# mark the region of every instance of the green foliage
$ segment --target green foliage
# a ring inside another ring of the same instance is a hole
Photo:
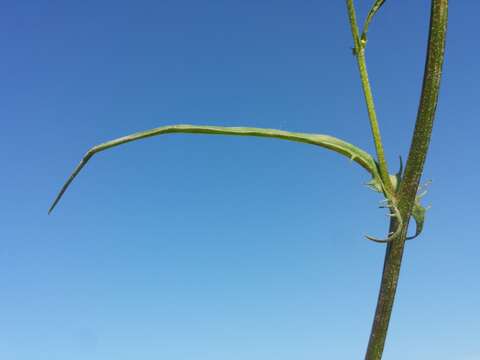
[[[187,125],[170,125],[132,134],[92,147],[85,155],[64,184],[50,208],[49,213],[54,209],[71,183],[90,159],[96,153],[124,144],[150,137],[175,133],[265,137],[314,145],[333,151],[350,159],[366,170],[372,178],[367,184],[370,188],[384,196],[383,207],[388,209],[390,217],[390,231],[386,239],[379,239],[369,236],[367,238],[376,242],[388,243],[378,303],[366,356],[366,360],[377,360],[381,358],[396,290],[405,241],[416,237],[423,231],[426,209],[419,203],[424,194],[417,195],[418,187],[429,143],[438,96],[443,59],[448,9],[448,0],[432,0],[432,7],[428,51],[421,100],[414,133],[405,171],[401,162],[399,171],[395,174],[389,174],[375,108],[366,65],[365,50],[369,25],[386,0],[376,0],[366,18],[361,36],[359,32],[353,0],[346,0],[354,47],[354,54],[356,58],[370,123],[377,159],[365,151],[345,141],[328,135],[301,133],[272,129],[245,127],[234,127]],[[407,238],[407,230],[410,217],[416,222],[416,230],[413,236]]]
[[[379,175],[378,166],[373,157],[365,151],[347,142],[331,136],[319,134],[298,133],[272,129],[245,127],[231,127],[211,126],[189,125],[170,125],[136,133],[106,142],[90,148],[64,184],[49,210],[49,214],[54,209],[71,183],[91,158],[96,153],[127,143],[151,137],[168,134],[177,133],[200,134],[220,135],[243,136],[265,137],[310,144],[328,149],[344,156],[355,162],[367,171],[372,177],[371,183],[378,184],[381,193],[383,186],[382,180]],[[372,237],[366,237],[373,240],[378,240]]]
[[[414,235],[406,238],[407,240],[411,240],[419,236],[423,229],[425,215],[427,208],[421,205],[420,200],[426,194],[426,190],[425,192],[417,196],[413,207],[412,214],[416,224],[416,230]],[[395,174],[390,174],[390,179],[395,192],[398,193],[403,173],[403,164],[400,156],[400,166],[399,171]],[[383,193],[383,187],[379,178],[377,177],[368,182],[367,185],[369,188],[376,192]],[[389,208],[389,206],[379,206],[382,208]],[[388,199],[382,202],[387,202],[388,204]],[[379,242],[375,239],[370,239],[373,240]]]

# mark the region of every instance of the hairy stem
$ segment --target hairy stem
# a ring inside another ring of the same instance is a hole
[[[381,359],[383,351],[397,286],[407,233],[408,223],[413,207],[429,145],[438,97],[444,54],[448,14],[448,0],[432,0],[428,46],[421,96],[416,123],[404,176],[401,182],[399,192],[399,209],[402,216],[405,220],[399,237],[395,238],[387,247],[380,291],[365,360],[377,360]],[[396,228],[395,220],[392,221],[391,228]]]
[[[372,133],[378,161],[379,165],[379,172],[386,190],[390,198],[394,198],[394,190],[389,176],[387,163],[385,158],[383,146],[372,93],[367,70],[365,56],[364,44],[360,38],[353,0],[347,0],[347,5],[350,25],[354,42],[354,54],[356,57],[366,104]]]

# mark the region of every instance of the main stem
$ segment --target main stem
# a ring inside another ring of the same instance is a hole
[[[448,0],[432,0],[427,57],[425,67],[422,90],[415,128],[410,149],[404,176],[401,182],[398,193],[399,203],[399,210],[403,219],[410,218],[429,146],[438,97],[444,54],[448,14]],[[381,284],[376,310],[365,359],[370,360],[379,360],[382,356],[397,287],[408,226],[408,221],[404,221],[399,237],[394,238],[387,247]],[[397,227],[394,219],[390,225],[391,231]]]

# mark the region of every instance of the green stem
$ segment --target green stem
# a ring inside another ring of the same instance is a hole
[[[394,190],[389,176],[387,163],[385,157],[381,137],[380,130],[375,109],[373,97],[370,84],[366,65],[364,45],[361,40],[359,34],[359,30],[356,18],[355,9],[353,4],[353,0],[347,0],[347,5],[350,25],[354,42],[354,53],[356,57],[361,79],[362,87],[366,103],[372,133],[378,161],[380,175],[386,191],[389,195],[390,200],[394,198]]]
[[[429,35],[427,54],[422,90],[415,128],[404,176],[400,185],[399,194],[399,208],[402,218],[406,220],[410,218],[422,173],[430,141],[432,128],[437,104],[443,63],[448,14],[448,0],[432,0]],[[381,360],[398,282],[408,225],[408,221],[404,221],[399,238],[395,238],[387,247],[380,291],[365,360]],[[393,221],[391,228],[397,226]]]

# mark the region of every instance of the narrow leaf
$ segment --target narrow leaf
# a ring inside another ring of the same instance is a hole
[[[69,177],[61,189],[50,208],[49,213],[54,209],[71,183],[94,154],[124,144],[146,138],[166,134],[177,133],[200,134],[223,135],[244,136],[263,137],[280,139],[289,141],[305,143],[322,147],[334,151],[347,157],[356,162],[370,173],[373,179],[379,179],[376,162],[371,155],[357,147],[349,143],[334,137],[326,135],[291,132],[273,129],[241,127],[202,126],[198,125],[170,125],[136,133],[123,137],[95,146],[87,151],[85,155]]]

